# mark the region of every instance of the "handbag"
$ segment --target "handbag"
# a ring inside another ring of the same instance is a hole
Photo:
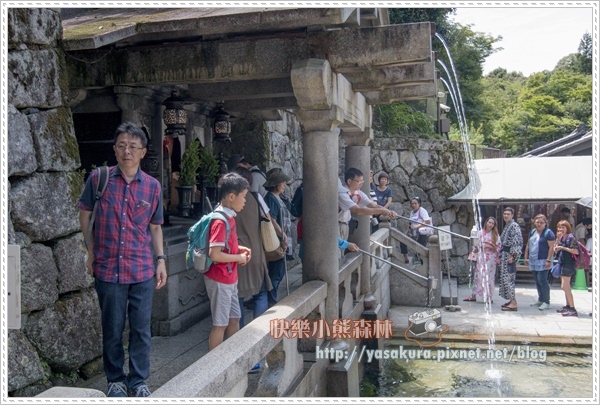
[[[280,260],[285,257],[287,249],[283,248],[275,230],[273,223],[269,219],[265,217],[257,197],[256,197],[259,208],[261,234],[261,238],[263,242],[263,249],[265,253],[265,259],[269,262]]]
[[[429,236],[434,234],[434,229],[428,226],[425,226],[417,229],[420,235],[424,235]]]
[[[555,278],[560,278],[561,274],[561,266],[560,262],[553,265],[553,267],[551,269],[551,275]]]
[[[260,226],[262,242],[263,242],[263,248],[265,252],[271,252],[276,250],[280,245],[280,241],[277,235],[273,225],[271,221],[267,218],[261,217]]]
[[[507,263],[507,272],[512,274],[517,272],[516,262],[512,262],[514,263]]]
[[[255,196],[259,210],[260,225],[261,237],[263,244],[263,250],[266,252],[271,252],[276,250],[280,245],[280,241],[276,233],[273,223],[267,218],[263,211],[257,196]]]
[[[430,236],[434,234],[434,228],[427,226],[422,222],[425,226],[418,228],[417,229],[419,235]],[[418,215],[418,219],[422,220],[421,216],[420,215],[420,210],[419,208]]]

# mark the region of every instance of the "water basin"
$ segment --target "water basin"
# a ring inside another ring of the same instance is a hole
[[[487,344],[453,343],[451,347],[443,344],[429,348],[421,348],[406,341],[387,345],[388,357],[381,373],[365,375],[361,385],[361,396],[392,397],[429,397],[546,398],[593,398],[593,363],[592,346],[538,345],[517,343],[513,344],[495,344],[491,349]]]

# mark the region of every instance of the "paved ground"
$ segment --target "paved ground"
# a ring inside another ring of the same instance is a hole
[[[439,309],[443,324],[448,325],[449,329],[443,336],[444,341],[455,340],[478,340],[487,341],[493,331],[496,341],[517,342],[523,341],[558,344],[592,344],[593,324],[592,310],[593,306],[592,293],[587,291],[573,291],[575,305],[579,313],[579,317],[564,317],[555,311],[565,305],[564,293],[556,281],[551,287],[550,309],[542,311],[529,305],[537,301],[537,291],[534,284],[518,284],[516,289],[518,308],[516,312],[501,311],[501,306],[506,300],[500,298],[496,289],[493,299],[493,303],[488,310],[483,302],[463,302],[464,298],[470,295],[470,290],[467,285],[458,287],[458,311],[451,312],[444,307]],[[408,317],[416,312],[423,312],[426,308],[412,307],[392,307],[388,316],[394,324],[394,336],[402,336],[409,325]],[[434,335],[430,338],[437,338],[437,333],[427,335]],[[457,291],[453,289],[455,298]],[[441,290],[447,295],[447,291]]]
[[[482,302],[465,302],[461,300],[470,293],[467,285],[458,286],[458,300],[459,310],[452,312],[439,308],[442,318],[442,323],[448,325],[449,331],[443,335],[444,342],[472,340],[486,342],[492,330],[497,342],[528,342],[582,344],[591,345],[593,333],[592,303],[592,293],[587,291],[574,291],[575,304],[581,315],[577,318],[566,318],[555,312],[564,304],[564,295],[555,281],[551,289],[551,309],[543,311],[528,306],[537,300],[537,292],[534,284],[517,284],[517,298],[519,306],[518,312],[501,312],[500,305],[505,301],[496,294],[489,314]],[[152,337],[151,374],[147,382],[151,390],[156,389],[208,352],[208,335],[211,325],[210,319],[206,319],[179,335],[171,337]],[[408,316],[416,312],[423,311],[423,307],[393,307],[388,315],[394,326],[394,336],[402,337],[408,325]],[[106,381],[102,374],[86,381],[82,381],[78,386],[106,391]],[[290,292],[299,287],[301,283],[301,274],[298,267],[290,271]],[[287,296],[285,280],[280,287],[280,296]],[[247,310],[246,315],[248,320],[252,320],[252,313]],[[448,296],[447,285],[442,289],[443,295]],[[456,297],[456,287],[453,291]]]

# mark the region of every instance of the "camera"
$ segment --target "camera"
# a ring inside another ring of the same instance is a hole
[[[435,309],[429,309],[420,312],[416,312],[408,317],[409,323],[413,323],[410,329],[410,333],[414,335],[414,336],[418,336],[423,334],[437,331],[441,325],[441,314],[439,310]]]
[[[451,107],[441,103],[439,105],[441,110],[445,112],[446,113],[450,112],[451,108]]]

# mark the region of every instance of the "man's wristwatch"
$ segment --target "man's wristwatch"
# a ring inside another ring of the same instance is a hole
[[[167,256],[163,254],[164,255],[158,255],[156,256],[156,260],[160,260],[161,259],[166,260],[167,258]]]

